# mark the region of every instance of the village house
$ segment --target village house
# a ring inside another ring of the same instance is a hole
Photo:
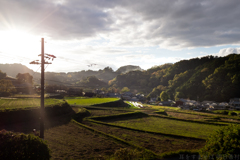
[[[111,93],[106,93],[106,97],[117,98],[121,98],[121,95],[118,93],[113,93],[109,92]]]
[[[229,105],[233,107],[234,109],[239,110],[240,110],[240,98],[234,98],[230,99]]]

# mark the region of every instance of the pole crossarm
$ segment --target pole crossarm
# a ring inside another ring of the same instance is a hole
[[[42,64],[36,61],[32,61],[32,62],[29,63],[32,64],[38,64],[36,65],[40,64]],[[49,62],[45,61],[44,64],[51,64],[53,63]]]

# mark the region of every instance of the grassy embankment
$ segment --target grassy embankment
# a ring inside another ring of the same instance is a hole
[[[118,98],[91,98],[75,97],[67,97],[65,98],[67,102],[71,105],[87,106],[91,106],[92,105],[106,103],[110,102],[117,101],[120,99]]]
[[[32,98],[18,98],[16,99],[0,99],[0,110],[10,110],[23,109],[36,108],[40,107],[40,99]],[[45,99],[44,104],[46,105],[44,106],[49,106],[63,103],[64,102],[63,100],[55,99]]]
[[[115,116],[92,117],[95,121],[91,120],[83,122],[91,126],[110,134],[114,135],[130,142],[151,150],[154,152],[163,156],[172,155],[179,156],[179,153],[189,153],[192,151],[192,153],[197,154],[197,151],[192,149],[200,149],[205,143],[204,141],[200,141],[194,142],[194,139],[190,138],[200,138],[206,139],[210,134],[214,132],[221,127],[219,124],[223,125],[223,124],[227,125],[233,122],[218,123],[213,122],[216,120],[216,114],[208,113],[204,113],[192,111],[186,113],[183,111],[173,111],[168,107],[164,107],[166,110],[167,116],[163,117],[152,117],[154,116],[146,117],[142,117],[134,118],[131,116],[126,116],[124,120],[121,120],[123,114],[119,115],[118,119],[116,114]],[[176,142],[169,140],[174,143],[169,144],[161,142],[167,149],[164,151],[157,145],[153,142],[159,142],[159,140],[155,139],[151,141],[147,135],[149,135],[152,139],[158,135],[159,137],[161,134],[162,132],[162,136],[174,138],[178,137]],[[189,137],[191,144],[187,144],[179,145],[180,139],[179,135],[185,137],[183,141],[187,141],[186,137]],[[171,150],[166,146],[170,146],[176,149]],[[146,143],[145,138],[152,143]],[[206,119],[213,119],[209,123]],[[189,151],[178,151],[180,149],[186,150],[185,149]],[[144,139],[142,135],[137,135],[141,133],[144,134]],[[160,112],[164,111],[162,106]],[[130,113],[123,115],[132,115]],[[199,122],[195,122],[196,118]],[[170,118],[164,118],[168,116]],[[130,132],[136,132],[131,134]],[[178,149],[175,148],[178,145]],[[192,146],[188,148],[185,147]],[[176,135],[176,137],[173,136]]]
[[[0,129],[4,129],[13,131],[18,132],[22,132],[26,133],[31,132],[34,128],[38,130],[39,128],[40,106],[40,99],[32,98],[24,98],[22,99],[0,99]],[[67,123],[71,120],[71,116],[75,113],[74,112],[70,106],[63,100],[53,99],[45,99],[45,124],[46,128],[49,128],[54,126],[63,124]]]
[[[53,159],[87,159],[91,158],[102,159],[109,159],[112,154],[117,150],[121,148],[128,148],[141,150],[154,155],[164,156],[169,155],[174,155],[179,158],[179,153],[192,153],[197,154],[197,150],[204,146],[205,141],[200,139],[204,139],[221,126],[210,124],[192,123],[193,120],[203,121],[208,118],[216,117],[216,114],[208,114],[197,112],[186,112],[178,110],[173,110],[168,107],[157,107],[144,110],[137,110],[145,113],[138,112],[132,113],[133,109],[127,109],[125,106],[119,107],[114,106],[119,99],[85,98],[67,98],[66,101],[74,105],[76,102],[75,112],[88,112],[87,116],[94,119],[85,119],[80,123],[76,123],[72,121],[62,125],[49,128],[45,133],[45,139],[47,140],[52,152]],[[156,110],[160,112],[166,112],[166,115],[161,115],[162,117],[158,117],[148,116],[146,113],[157,115]],[[184,119],[187,121],[182,121],[177,119]],[[51,100],[49,98],[49,104],[51,104]],[[58,99],[55,103],[59,103]],[[77,114],[77,116],[81,116],[81,114]],[[83,106],[88,109],[83,109]],[[25,107],[27,105],[23,103]],[[101,105],[102,102],[105,105]],[[46,103],[48,103],[46,98]]]

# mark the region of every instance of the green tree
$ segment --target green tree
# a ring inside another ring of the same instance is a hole
[[[162,91],[160,95],[161,102],[162,101],[167,101],[169,97],[169,96],[166,91]]]
[[[3,73],[0,69],[0,79],[2,79],[6,77],[6,73]]]
[[[7,80],[3,79],[1,80],[0,81],[0,95],[3,96],[8,96],[15,92],[16,92],[15,86],[14,86],[10,80]]]
[[[182,92],[176,92],[175,97],[174,96],[175,101],[179,100],[179,98],[184,98],[184,96]]]
[[[33,76],[32,76],[28,73],[23,73],[25,74],[18,73],[16,77],[19,83],[28,83],[33,84]]]
[[[121,93],[129,92],[131,90],[127,87],[123,87],[121,91]]]
[[[101,90],[106,93],[107,91],[107,90],[104,86]]]
[[[231,124],[231,125],[223,127],[222,128],[218,130],[208,138],[206,145],[200,150],[200,155],[201,155],[203,159],[224,159],[227,157],[217,157],[220,156],[228,156],[235,155],[240,153],[240,127],[237,125],[235,125]]]

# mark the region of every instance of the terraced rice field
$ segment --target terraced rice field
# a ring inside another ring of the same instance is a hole
[[[66,100],[69,104],[74,105],[80,105],[84,106],[84,105],[86,106],[91,105],[104,103],[111,102],[119,100],[118,98],[86,98],[74,97],[76,98],[69,97],[71,98],[66,98]]]
[[[183,136],[199,138],[206,138],[212,133],[221,127],[219,126],[204,124],[200,124],[196,123],[186,122],[175,120],[161,118],[155,117],[146,117],[144,118],[134,119],[128,120],[109,122],[109,123],[121,126],[137,129],[149,131],[158,132],[169,134],[179,135]]]
[[[14,99],[0,99],[0,110],[9,109],[16,109],[25,108],[36,107],[40,107],[40,99],[38,98],[18,98]],[[45,99],[45,104],[46,106],[60,103],[63,103],[63,100],[55,99]]]

